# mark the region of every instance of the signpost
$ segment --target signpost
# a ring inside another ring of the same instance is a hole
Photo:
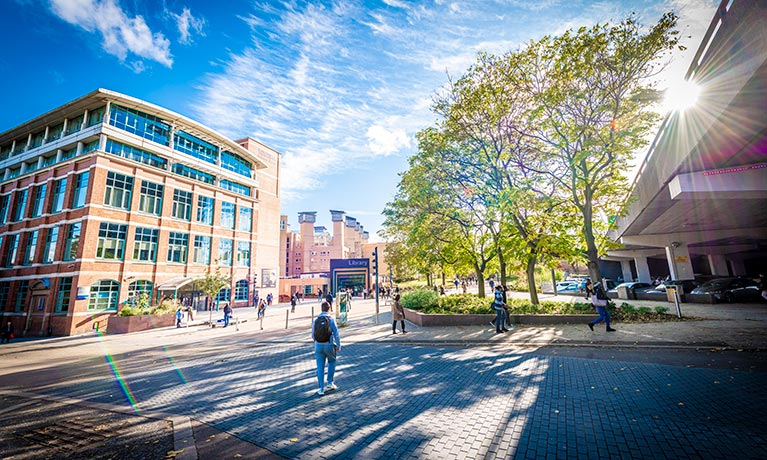
[[[379,292],[378,269],[378,247],[375,247],[373,251],[373,268],[375,276],[375,297],[376,317],[375,324],[378,325],[379,323]]]

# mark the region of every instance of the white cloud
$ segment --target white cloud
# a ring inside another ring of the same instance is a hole
[[[153,33],[147,25],[142,16],[129,17],[114,0],[51,0],[51,9],[53,13],[66,22],[79,27],[89,32],[98,32],[102,37],[102,46],[104,51],[117,57],[122,62],[126,62],[130,53],[142,58],[155,61],[169,68],[173,66],[173,59],[170,53],[170,42],[160,33]],[[128,64],[133,68],[140,71],[144,69],[144,64],[137,61]]]
[[[186,45],[193,43],[192,35],[196,34],[204,36],[203,28],[206,22],[204,18],[195,18],[191,13],[190,8],[184,7],[180,15],[172,13],[169,14],[173,17],[176,22],[180,35],[179,42]]]
[[[395,153],[404,148],[410,147],[412,143],[410,138],[404,129],[398,128],[385,127],[378,124],[369,127],[366,134],[368,141],[368,146],[372,152],[376,154],[387,155]]]

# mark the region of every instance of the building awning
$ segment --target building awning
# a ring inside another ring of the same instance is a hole
[[[178,277],[165,282],[157,286],[157,291],[176,291],[180,288],[192,282],[194,278],[186,277]]]

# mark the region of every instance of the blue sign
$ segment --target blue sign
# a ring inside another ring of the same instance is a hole
[[[357,259],[330,259],[330,265],[331,271],[335,269],[348,268],[367,268],[369,265],[369,259],[365,258],[361,258]]]

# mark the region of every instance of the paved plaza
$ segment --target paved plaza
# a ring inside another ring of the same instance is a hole
[[[311,304],[301,304],[285,329],[286,307],[273,307],[262,325],[248,312],[236,312],[248,322],[226,329],[197,326],[164,329],[121,336],[96,336],[13,342],[0,348],[0,447],[4,458],[24,459],[61,458],[256,458],[327,459],[646,458],[767,458],[767,403],[762,392],[767,380],[761,349],[765,343],[765,305],[744,306],[741,317],[725,317],[711,305],[695,311],[711,317],[684,323],[679,336],[672,337],[675,325],[616,325],[616,335],[588,331],[585,326],[519,327],[508,334],[495,336],[489,327],[428,329],[409,324],[410,334],[392,336],[388,313],[381,314],[375,325],[372,302],[356,302],[349,326],[341,329],[342,345],[336,379],[339,389],[319,398],[309,331]],[[98,457],[86,446],[64,446],[67,436],[103,446]],[[66,434],[62,428],[75,422],[75,432]],[[720,335],[711,333],[719,323]]]

